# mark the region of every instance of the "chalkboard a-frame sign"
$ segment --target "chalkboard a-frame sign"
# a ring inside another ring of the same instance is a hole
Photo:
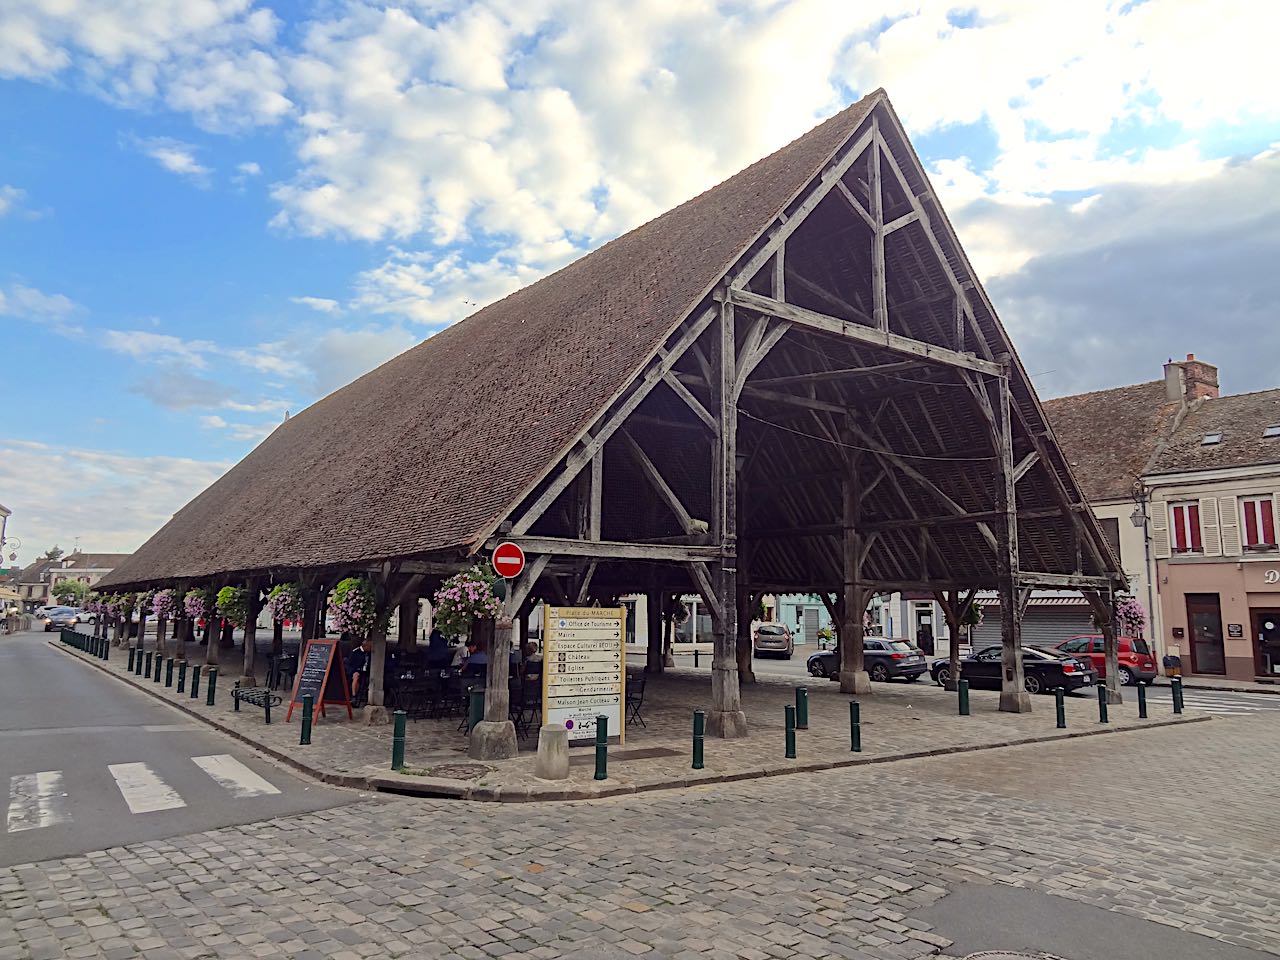
[[[350,702],[350,688],[343,661],[338,655],[338,639],[317,638],[304,641],[304,647],[300,657],[297,677],[286,719],[286,723],[290,720],[295,706],[301,707],[304,695],[311,694],[314,709],[323,717],[326,703],[333,705],[346,705],[349,718],[353,718]]]

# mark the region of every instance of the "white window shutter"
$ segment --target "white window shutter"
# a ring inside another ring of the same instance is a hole
[[[1171,554],[1169,524],[1169,505],[1163,501],[1153,501],[1151,512],[1151,524],[1152,550],[1157,559],[1168,559]]]
[[[1221,553],[1225,556],[1236,556],[1242,554],[1242,549],[1239,507],[1236,496],[1219,498],[1219,520],[1221,532]]]
[[[1204,556],[1222,556],[1222,548],[1217,499],[1210,497],[1199,499],[1199,509],[1203,552]]]

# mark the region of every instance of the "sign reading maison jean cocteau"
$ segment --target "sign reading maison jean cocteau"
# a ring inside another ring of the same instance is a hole
[[[626,608],[544,607],[543,696],[545,723],[566,726],[571,744],[594,741],[597,715],[608,716],[610,738],[621,742],[624,735],[625,664],[624,647]]]

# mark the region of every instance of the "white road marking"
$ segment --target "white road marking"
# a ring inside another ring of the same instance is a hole
[[[7,813],[7,833],[13,833],[70,822],[72,817],[64,810],[67,794],[63,791],[62,771],[48,771],[11,777],[10,801]]]
[[[138,763],[111,764],[108,768],[132,813],[137,814],[185,807],[186,803],[177,793],[145,764]]]
[[[230,792],[233,797],[242,798],[279,794],[280,790],[242,763],[230,755],[213,755],[191,758],[194,762],[221,786]]]

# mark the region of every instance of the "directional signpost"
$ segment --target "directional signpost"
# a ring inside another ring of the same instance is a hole
[[[568,728],[570,744],[594,741],[597,716],[608,716],[608,730],[618,732],[616,743],[624,740],[625,665],[624,654],[626,608],[554,607],[547,605],[544,609],[543,696],[545,723]]]

